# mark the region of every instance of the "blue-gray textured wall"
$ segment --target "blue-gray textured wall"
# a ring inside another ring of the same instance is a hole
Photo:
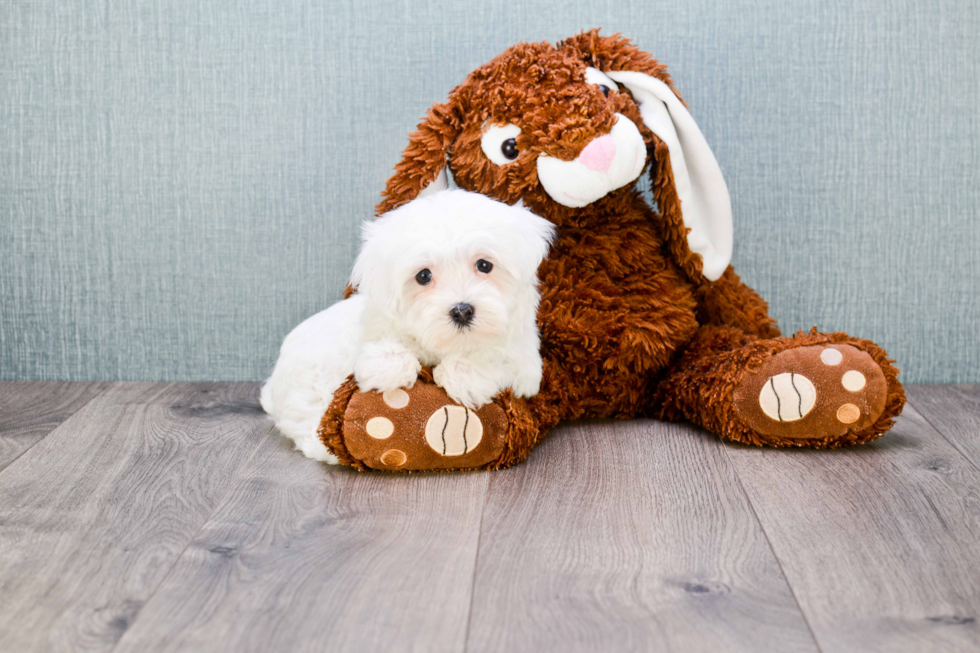
[[[980,382],[980,3],[963,0],[786,1],[588,0],[536,4],[521,0],[415,2],[294,0],[4,0],[0,10],[0,379],[260,379],[270,370],[281,338],[300,320],[338,298],[353,259],[358,222],[368,216],[417,118],[471,70],[519,40],[556,40],[592,26],[622,32],[666,62],[719,159],[732,191],[736,224],[735,267],[770,303],[785,331],[818,326],[876,339],[898,359],[907,382]]]

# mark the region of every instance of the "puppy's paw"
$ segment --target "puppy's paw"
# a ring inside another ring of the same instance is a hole
[[[477,409],[491,402],[499,390],[497,384],[488,374],[484,373],[470,362],[458,359],[444,359],[433,371],[433,378],[437,385],[441,386],[453,400],[471,409]]]
[[[518,371],[512,386],[513,393],[519,397],[526,398],[539,394],[543,370],[543,364],[539,352],[535,349],[533,354],[518,363]]]
[[[421,364],[413,353],[396,341],[388,339],[365,343],[354,365],[354,376],[361,391],[374,390],[384,392],[400,388],[412,388],[421,370]]]
[[[532,371],[520,373],[516,378],[513,384],[512,389],[515,395],[519,397],[526,398],[536,395],[540,390],[541,380],[542,376],[539,368],[536,374]]]

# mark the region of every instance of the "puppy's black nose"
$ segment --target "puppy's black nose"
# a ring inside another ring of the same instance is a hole
[[[449,315],[455,324],[461,327],[467,326],[472,322],[475,310],[472,306],[466,303],[459,303],[451,308],[449,311]]]

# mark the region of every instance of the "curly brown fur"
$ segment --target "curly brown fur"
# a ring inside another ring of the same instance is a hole
[[[747,333],[763,338],[771,338],[782,335],[775,320],[769,316],[767,303],[752,289],[744,284],[730,265],[721,277],[713,283],[701,285],[696,294],[698,304],[697,317],[699,323],[705,325],[725,325],[735,327]]]
[[[356,468],[360,471],[368,471],[368,467],[351,455],[344,443],[343,434],[344,414],[353,395],[359,390],[355,378],[351,376],[335,391],[333,399],[322,419],[318,431],[318,436],[330,452],[337,457],[339,462]]]
[[[869,441],[887,430],[905,401],[893,364],[874,343],[840,334],[811,334],[782,338],[765,302],[730,269],[713,284],[701,275],[701,257],[691,252],[666,145],[643,124],[638,105],[626,89],[607,94],[584,81],[587,65],[605,71],[626,70],[647,73],[674,88],[665,66],[617,34],[606,38],[593,29],[558,43],[519,43],[471,73],[442,103],[434,106],[411,137],[377,208],[379,215],[413,199],[447,166],[459,186],[511,204],[520,202],[559,227],[550,255],[539,270],[542,297],[538,317],[545,368],[541,393],[526,401],[504,392],[496,400],[510,420],[504,453],[485,468],[498,468],[522,461],[549,429],[562,420],[652,414],[668,419],[687,418],[728,439],[755,444],[802,446],[748,430],[732,412],[731,397],[738,380],[767,357],[802,343],[849,343],[869,353],[881,367],[889,384],[886,410],[870,428],[838,438],[805,442],[805,446],[832,447]],[[536,161],[540,154],[571,161],[596,137],[610,132],[617,112],[635,123],[648,148],[647,168],[659,213],[650,208],[633,182],[584,207],[571,209],[552,200],[538,179]],[[519,124],[518,159],[501,167],[491,162],[481,150],[481,138],[487,124]],[[324,419],[322,433],[327,446],[347,464],[359,465],[344,455],[342,436],[343,409],[353,389],[345,384]]]

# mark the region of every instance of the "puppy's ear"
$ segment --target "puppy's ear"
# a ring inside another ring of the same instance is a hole
[[[671,254],[689,277],[696,282],[718,280],[729,265],[734,241],[730,197],[718,163],[698,126],[673,88],[665,67],[618,34],[601,38],[596,29],[568,40],[563,44],[577,49],[586,63],[601,70],[613,80],[626,88],[636,102],[645,125],[656,136],[650,170],[653,194],[659,206],[664,224],[664,234]]]
[[[399,272],[396,263],[399,259],[399,253],[404,250],[406,234],[400,224],[406,219],[397,212],[371,220],[367,220],[362,225],[362,243],[353,267],[349,283],[354,291],[365,294],[380,306],[390,304],[396,300],[396,278]]]
[[[409,143],[403,152],[402,159],[395,167],[395,174],[388,179],[383,195],[384,200],[375,207],[378,216],[419,197],[448,188],[448,179],[446,170],[448,149],[462,128],[462,119],[455,90],[447,103],[433,105],[415,131],[409,135]]]
[[[372,261],[379,257],[380,244],[377,237],[379,227],[377,223],[372,221],[364,221],[361,228],[361,246],[353,267],[347,287],[352,291],[358,291],[365,284],[365,280],[373,269]]]
[[[511,236],[509,250],[505,255],[512,259],[522,283],[536,284],[538,267],[549,252],[556,230],[555,225],[546,219],[538,216],[522,206],[507,207],[510,219],[507,229]]]

